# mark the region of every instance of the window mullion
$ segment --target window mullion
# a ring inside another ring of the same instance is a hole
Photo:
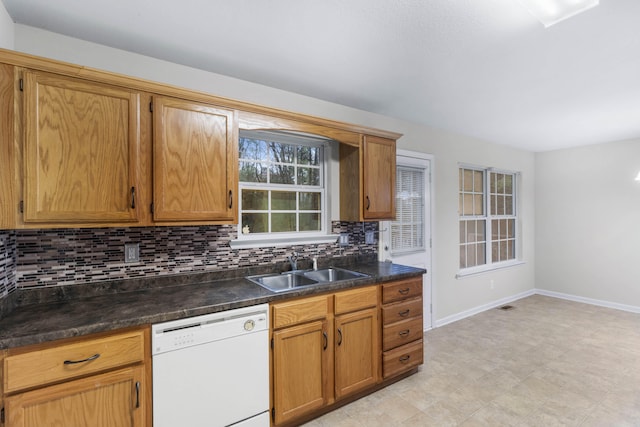
[[[493,217],[491,212],[491,177],[491,172],[486,170],[485,171],[485,198],[486,202],[485,221],[485,262],[488,266],[493,263],[493,232],[492,221]]]

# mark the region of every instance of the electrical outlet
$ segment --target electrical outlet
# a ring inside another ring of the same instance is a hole
[[[126,243],[125,246],[125,263],[130,263],[139,262],[139,255],[140,251],[139,247],[139,243]]]
[[[374,244],[375,242],[375,235],[374,231],[366,231],[365,234],[365,244]]]
[[[340,247],[341,246],[348,246],[349,242],[349,234],[347,233],[340,233],[338,241]]]

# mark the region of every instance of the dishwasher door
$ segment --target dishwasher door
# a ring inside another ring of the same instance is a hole
[[[152,326],[153,340],[153,410],[154,427],[172,427],[178,426],[201,427],[236,426],[269,427],[268,304],[159,324]]]

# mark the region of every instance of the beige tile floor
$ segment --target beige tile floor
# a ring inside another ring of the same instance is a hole
[[[515,308],[508,311],[493,309],[425,333],[425,363],[417,374],[307,423],[304,427],[492,426],[640,426],[640,315],[606,308],[535,295],[511,303]]]

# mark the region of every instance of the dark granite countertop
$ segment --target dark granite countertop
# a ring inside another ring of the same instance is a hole
[[[38,290],[19,291],[13,297],[12,306],[0,320],[0,349],[39,343],[70,337],[140,325],[155,323],[307,295],[344,289],[422,275],[426,270],[390,263],[366,262],[351,264],[347,268],[370,275],[369,277],[297,288],[289,291],[275,293],[249,281],[243,276],[266,273],[265,268],[250,268],[227,271],[114,281],[97,284],[62,286]]]

